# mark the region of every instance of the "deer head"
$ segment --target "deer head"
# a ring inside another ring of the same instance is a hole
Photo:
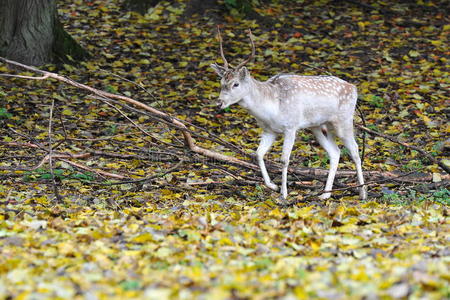
[[[255,55],[255,47],[251,32],[249,29],[248,32],[252,47],[252,51],[251,55],[237,66],[233,67],[229,65],[225,57],[223,50],[222,40],[219,27],[218,28],[218,36],[220,44],[220,54],[225,65],[221,66],[216,63],[210,65],[221,78],[221,91],[219,97],[219,104],[222,109],[239,102],[242,98],[250,92],[250,81],[251,77],[245,65],[253,59]]]

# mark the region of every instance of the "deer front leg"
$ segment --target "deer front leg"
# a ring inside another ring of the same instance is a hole
[[[281,160],[283,164],[282,171],[282,182],[281,191],[283,199],[287,199],[287,174],[290,156],[293,146],[295,142],[296,133],[295,129],[291,131],[285,132],[282,153]]]
[[[257,150],[257,158],[260,169],[266,186],[275,191],[278,191],[278,186],[271,181],[266,168],[264,160],[264,156],[270,148],[275,140],[276,138],[276,134],[272,132],[269,132],[265,131],[262,133],[261,140],[259,146]]]

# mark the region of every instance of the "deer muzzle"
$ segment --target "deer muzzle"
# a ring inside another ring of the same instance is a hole
[[[226,105],[227,101],[225,101],[223,93],[221,92],[217,101],[217,105],[221,108],[219,109],[224,109],[227,105],[227,103]]]
[[[223,100],[219,99],[217,103],[217,105],[221,108],[219,109],[223,109],[227,106],[226,104]]]

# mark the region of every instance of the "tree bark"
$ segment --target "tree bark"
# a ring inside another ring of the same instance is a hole
[[[56,0],[0,0],[0,55],[27,64],[36,66],[67,59],[66,55],[70,55],[77,60],[87,56],[87,52],[82,49],[64,30],[57,18]]]

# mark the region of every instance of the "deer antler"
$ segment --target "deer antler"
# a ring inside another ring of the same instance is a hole
[[[250,56],[245,60],[238,65],[235,69],[238,69],[244,66],[254,58],[255,54],[255,45],[252,36],[251,30],[249,29],[248,28],[248,33],[251,43],[252,47],[252,51]]]
[[[220,30],[219,24],[217,27],[218,35],[220,46],[220,53],[224,63],[224,66],[223,66],[227,71],[229,68],[229,66],[224,54],[223,50],[222,41]]]

